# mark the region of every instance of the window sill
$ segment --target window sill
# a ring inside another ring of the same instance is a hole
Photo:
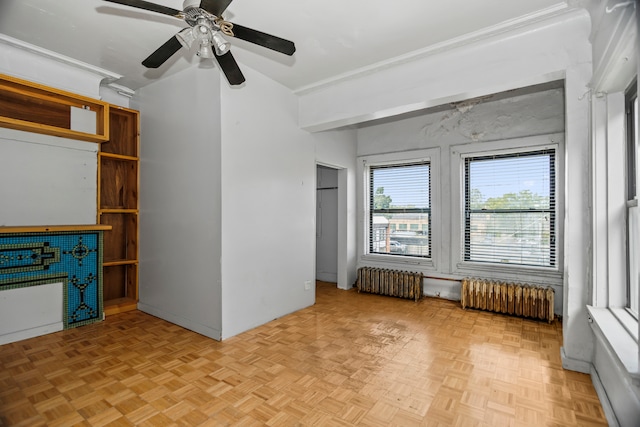
[[[633,337],[636,342],[638,342],[638,320],[632,316],[626,308],[608,308],[612,313],[629,334]]]
[[[513,264],[505,265],[481,263],[463,262],[459,262],[456,269],[456,273],[465,276],[478,276],[482,274],[488,278],[504,280],[511,280],[525,282],[543,282],[549,285],[562,286],[562,273],[557,270],[539,268],[523,266]]]
[[[421,269],[432,270],[434,269],[434,264],[432,259],[428,258],[423,258],[395,255],[373,254],[366,254],[361,257],[362,261],[379,263],[392,264],[400,266],[415,266]]]
[[[595,334],[599,335],[609,347],[630,376],[635,386],[640,386],[640,371],[638,349],[638,321],[631,316],[625,309],[619,308],[599,308],[587,306],[590,324]]]

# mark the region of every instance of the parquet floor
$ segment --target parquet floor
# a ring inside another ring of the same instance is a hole
[[[560,368],[561,326],[478,311],[463,311],[458,303],[428,298],[416,303],[408,300],[336,290],[335,285],[317,283],[317,304],[220,343],[140,312],[117,314],[100,323],[0,346],[0,426],[220,426],[227,425],[250,426],[421,426],[574,426],[607,425],[589,376]]]

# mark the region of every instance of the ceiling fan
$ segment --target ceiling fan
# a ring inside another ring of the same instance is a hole
[[[293,42],[224,20],[222,14],[233,0],[185,0],[182,11],[142,0],[104,0],[111,2],[171,16],[182,19],[189,25],[171,38],[145,59],[141,63],[148,68],[158,68],[182,47],[189,49],[195,43],[198,48],[197,55],[206,58],[215,58],[230,84],[235,85],[241,84],[246,80],[230,51],[230,43],[222,36],[224,35],[244,40],[290,56],[295,52],[295,46]]]

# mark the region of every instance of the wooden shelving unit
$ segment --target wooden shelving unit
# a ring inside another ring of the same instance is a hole
[[[108,315],[136,309],[138,298],[138,227],[139,147],[139,113],[133,110],[110,105],[109,114],[110,141],[102,143],[98,155],[98,223],[110,225],[113,229],[104,233],[103,288],[105,313]]]
[[[8,75],[0,74],[0,126],[19,130],[99,143],[109,140],[109,107],[108,103],[13,77]],[[72,129],[72,117],[74,108],[81,110],[89,110],[95,113],[95,132],[86,132]]]
[[[99,143],[98,162],[98,177],[97,224],[104,228],[103,265],[103,293],[105,314],[111,314],[136,309],[138,298],[138,230],[139,144],[139,115],[137,111],[112,105],[108,103],[13,77],[0,73],[0,126],[13,129]],[[74,117],[83,119],[74,122]]]

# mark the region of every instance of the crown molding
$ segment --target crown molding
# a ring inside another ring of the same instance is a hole
[[[594,91],[609,93],[619,91],[623,91],[637,73],[638,25],[636,14],[638,13],[633,2],[617,3],[611,8],[602,5],[599,13],[608,15],[617,12],[613,23],[608,23],[607,31],[597,31],[604,25],[598,25],[598,29],[592,32],[591,41],[593,45],[599,37],[606,42],[606,46],[599,58],[594,58],[594,70],[590,84]],[[616,12],[621,6],[626,9]],[[634,8],[625,8],[628,6],[634,6]]]
[[[35,45],[30,44],[15,38],[0,33],[0,43],[17,48],[24,51],[59,62],[84,71],[100,76],[108,82],[112,82],[121,78],[123,76],[102,68],[94,66],[60,54],[48,50]]]

